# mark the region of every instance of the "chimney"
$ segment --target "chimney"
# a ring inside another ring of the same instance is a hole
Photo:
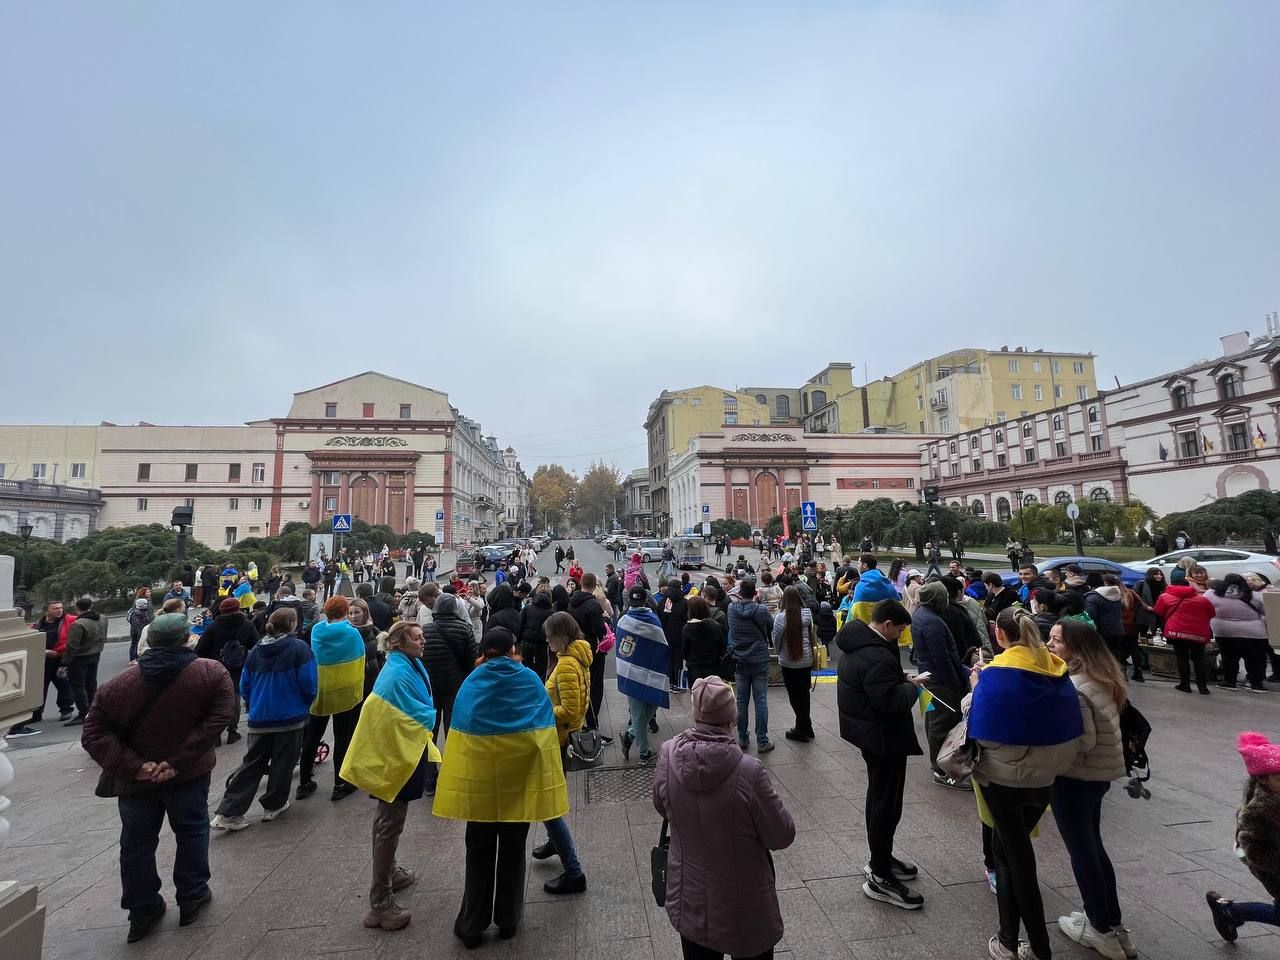
[[[1243,352],[1248,349],[1250,341],[1250,336],[1248,331],[1243,331],[1224,336],[1220,338],[1222,344],[1223,356],[1228,356]]]

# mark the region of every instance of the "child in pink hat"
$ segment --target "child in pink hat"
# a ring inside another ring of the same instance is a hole
[[[1249,779],[1245,789],[1245,802],[1238,814],[1236,844],[1244,861],[1272,898],[1272,903],[1258,902],[1236,903],[1210,890],[1206,895],[1216,929],[1226,942],[1235,942],[1239,926],[1248,921],[1280,926],[1280,744],[1270,742],[1263,734],[1243,731],[1238,738],[1238,749],[1244,760]]]

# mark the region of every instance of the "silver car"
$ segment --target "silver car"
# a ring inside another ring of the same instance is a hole
[[[1219,579],[1230,573],[1244,575],[1252,572],[1260,574],[1273,583],[1280,581],[1280,557],[1251,552],[1231,547],[1197,546],[1164,554],[1147,561],[1133,561],[1124,565],[1143,574],[1150,567],[1159,567],[1165,574],[1167,580],[1172,569],[1183,557],[1190,557],[1197,563],[1205,568],[1211,579]]]

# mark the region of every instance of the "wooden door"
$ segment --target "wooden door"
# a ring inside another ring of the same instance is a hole
[[[786,496],[788,512],[793,509],[799,510],[801,502],[801,492],[799,488],[787,488],[787,496]]]
[[[733,518],[744,520],[748,520],[748,503],[747,490],[743,488],[734,489],[733,504]]]
[[[351,483],[351,512],[354,518],[360,519],[371,524],[379,523],[376,517],[376,499],[377,485],[374,479],[368,476],[355,478]]]
[[[750,520],[753,525],[763,526],[767,520],[776,514],[778,507],[776,478],[770,473],[762,473],[755,480],[756,516]]]

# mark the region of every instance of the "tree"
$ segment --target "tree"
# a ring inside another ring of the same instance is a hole
[[[1274,531],[1280,528],[1280,492],[1252,490],[1238,496],[1222,498],[1193,510],[1168,514],[1161,519],[1159,524],[1169,535],[1170,539],[1179,531],[1185,530],[1197,544],[1225,543],[1234,540],[1241,540],[1250,545],[1266,545],[1274,536]]]
[[[750,525],[745,521],[729,518],[724,519],[718,519],[711,522],[711,532],[714,537],[727,536],[730,540],[750,538]]]
[[[567,518],[570,504],[573,503],[578,484],[577,478],[559,464],[542,465],[537,468],[531,481],[529,500],[531,516],[535,518],[535,524],[539,519],[549,526],[554,525]]]
[[[602,526],[608,526],[613,517],[616,502],[621,490],[622,475],[614,465],[596,462],[591,465],[578,484],[575,505],[578,517],[583,519],[589,527],[598,523]]]

